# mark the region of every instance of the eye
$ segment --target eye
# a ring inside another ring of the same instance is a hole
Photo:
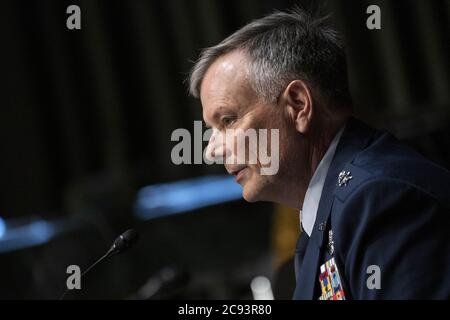
[[[236,119],[232,117],[226,117],[226,116],[221,118],[221,123],[223,127],[227,127],[233,124],[234,123]]]

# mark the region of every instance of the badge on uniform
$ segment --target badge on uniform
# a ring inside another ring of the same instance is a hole
[[[320,274],[319,278],[321,289],[321,295],[318,300],[345,300],[345,297],[339,273],[334,257],[333,257],[320,267]]]

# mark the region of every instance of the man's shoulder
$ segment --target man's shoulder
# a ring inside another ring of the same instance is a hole
[[[431,274],[440,264],[434,257],[439,257],[444,264],[450,261],[447,226],[450,216],[450,175],[449,171],[429,161],[385,131],[367,131],[364,145],[355,152],[333,172],[335,181],[334,194],[331,209],[331,225],[335,257],[341,264],[348,290],[353,298],[360,299],[398,299],[430,297],[448,298],[448,287],[442,286],[441,276],[427,276],[424,280],[411,282],[411,279],[422,279],[423,274]],[[383,273],[382,280],[382,290],[374,290],[366,289],[367,267],[377,265]]]
[[[347,163],[342,169],[336,183],[335,196],[344,202],[351,196],[357,194],[368,197],[372,193],[382,193],[388,190],[395,193],[401,193],[412,189],[418,192],[423,193],[440,202],[444,202],[448,205],[450,201],[450,171],[430,161],[386,131],[378,130],[371,142],[354,157],[351,162]]]

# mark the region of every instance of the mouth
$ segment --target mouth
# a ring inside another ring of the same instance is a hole
[[[238,182],[241,180],[245,173],[248,168],[249,167],[245,167],[235,170],[233,170],[229,173],[234,176],[235,176],[235,181]]]

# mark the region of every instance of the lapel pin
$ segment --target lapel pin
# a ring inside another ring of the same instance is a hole
[[[338,178],[338,185],[339,187],[343,186],[347,186],[348,182],[354,177],[352,177],[350,172],[344,170],[340,172]]]

